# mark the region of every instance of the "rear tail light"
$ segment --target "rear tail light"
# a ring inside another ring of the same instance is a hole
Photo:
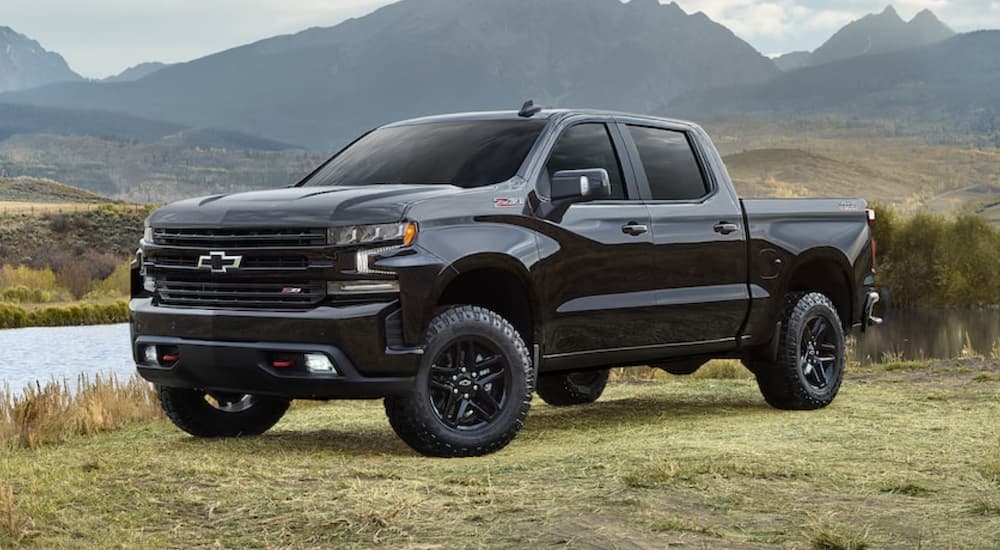
[[[871,230],[870,243],[870,249],[873,271],[877,265],[876,259],[877,247],[873,232],[875,223],[877,218],[875,210],[871,209],[866,209],[868,224]]]

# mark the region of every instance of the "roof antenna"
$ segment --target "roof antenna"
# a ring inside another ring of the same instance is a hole
[[[526,118],[530,118],[542,111],[542,107],[535,105],[533,100],[528,99],[523,105],[521,109],[518,114],[521,117]]]

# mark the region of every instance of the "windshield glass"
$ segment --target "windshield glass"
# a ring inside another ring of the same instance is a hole
[[[344,150],[303,184],[309,186],[396,184],[456,185],[462,187],[478,187],[503,182],[514,176],[546,124],[545,120],[490,120],[426,123],[377,129]]]

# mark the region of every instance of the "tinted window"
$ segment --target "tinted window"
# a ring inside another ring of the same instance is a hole
[[[656,200],[691,200],[701,198],[707,194],[708,189],[692,148],[685,133],[681,132],[645,127],[629,126],[630,130],[639,152],[651,190],[652,198]]]
[[[600,123],[587,123],[571,127],[561,135],[550,157],[547,167],[549,177],[560,171],[603,168],[608,172],[612,188],[612,199],[626,199],[626,192],[624,186],[621,167],[610,136],[605,125]]]
[[[515,175],[546,124],[545,120],[484,120],[453,122],[427,123],[377,129],[344,150],[304,184],[312,186],[395,184],[423,184],[454,185],[462,187],[478,187],[506,181]]]

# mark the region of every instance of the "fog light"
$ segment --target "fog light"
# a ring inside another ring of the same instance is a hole
[[[157,365],[159,361],[158,351],[156,346],[146,346],[143,351],[143,357],[144,363],[152,365]]]
[[[317,353],[304,354],[305,364],[308,371],[313,373],[328,374],[338,374],[338,373],[331,361],[326,355]]]

